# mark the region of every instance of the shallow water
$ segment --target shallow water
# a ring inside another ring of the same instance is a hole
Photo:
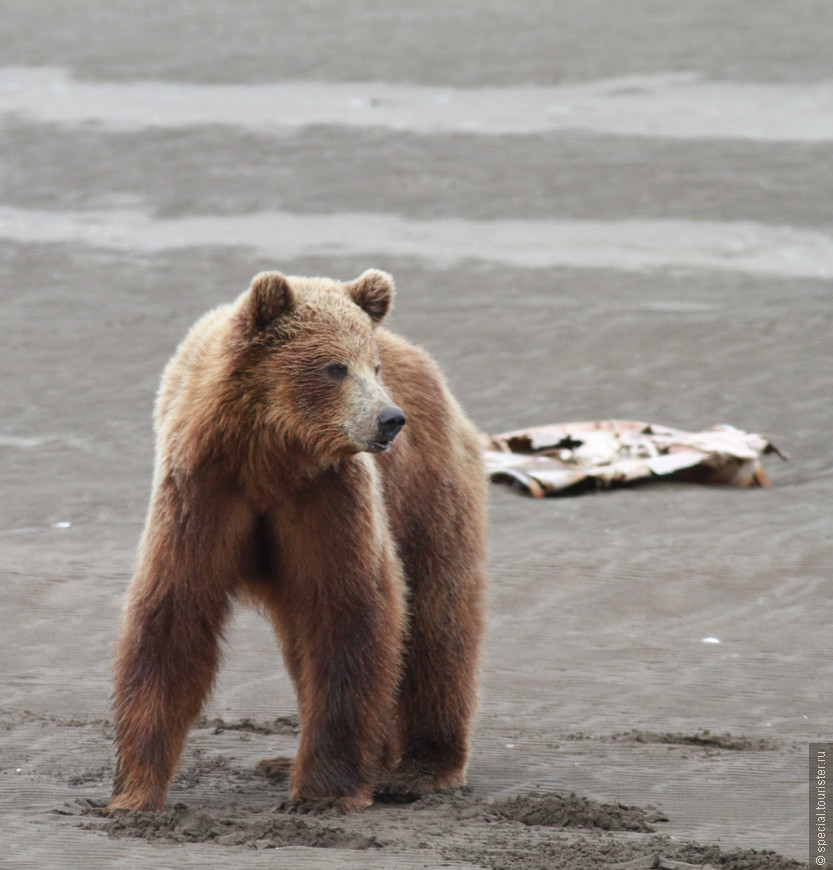
[[[391,214],[355,213],[316,215],[300,215],[283,212],[179,218],[154,218],[149,211],[134,209],[103,211],[44,211],[0,207],[0,238],[18,242],[74,243],[93,247],[150,253],[194,247],[225,246],[246,248],[279,261],[304,256],[414,257],[443,268],[474,260],[529,267],[609,268],[636,271],[677,266],[786,277],[825,278],[833,276],[833,233],[740,222],[652,221],[462,220],[458,219],[414,220]]]
[[[278,130],[330,124],[435,133],[528,134],[562,130],[689,139],[716,138],[793,142],[833,141],[833,78],[812,83],[768,84],[707,81],[695,73],[668,73],[607,79],[553,87],[492,87],[470,88],[435,87],[373,82],[338,83],[314,81],[294,81],[265,85],[218,85],[147,82],[80,82],[62,68],[39,67],[0,67],[0,114],[17,115],[31,120],[94,125],[110,131],[140,130],[150,127],[180,128],[203,124],[232,125],[252,130]]]

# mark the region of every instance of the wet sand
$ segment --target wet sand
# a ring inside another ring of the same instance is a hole
[[[4,641],[0,658],[0,867],[595,868],[655,855],[700,866],[780,868],[807,857],[807,743],[831,737],[830,535],[833,251],[829,49],[833,17],[811,2],[675,6],[566,3],[544,14],[534,3],[499,4],[489,18],[470,3],[354,12],[324,1],[265,27],[265,4],[151,4],[129,20],[97,0],[72,5],[46,3],[5,10],[0,71],[0,361],[0,567]],[[151,404],[162,366],[197,315],[239,293],[260,268],[352,278],[371,265],[393,272],[399,289],[392,326],[432,350],[476,424],[491,432],[556,421],[629,417],[693,429],[724,422],[767,436],[792,458],[765,460],[773,489],[745,491],[667,484],[538,502],[493,486],[490,513],[491,624],[483,664],[483,696],[466,791],[409,805],[378,805],[351,817],[296,818],[276,810],[288,789],[254,774],[258,758],[295,751],[296,703],[269,628],[254,612],[236,612],[216,690],[191,738],[165,813],[110,822],[96,815],[113,776],[108,665],[149,491],[152,459]],[[551,108],[572,105],[573,124]],[[517,113],[520,93],[534,118]]]

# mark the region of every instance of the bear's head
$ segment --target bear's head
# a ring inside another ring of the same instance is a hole
[[[248,291],[238,301],[236,321],[237,347],[243,358],[238,360],[235,373],[249,401],[251,418],[286,443],[326,462],[364,451],[378,454],[387,450],[405,423],[404,412],[390,399],[383,385],[380,358],[374,332],[391,308],[394,292],[392,277],[378,270],[369,270],[349,284],[328,279],[287,277],[279,272],[264,272],[255,276]]]

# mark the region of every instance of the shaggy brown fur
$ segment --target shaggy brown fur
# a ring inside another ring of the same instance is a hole
[[[293,800],[301,809],[333,806],[350,812],[370,804],[375,789],[418,794],[463,783],[476,696],[479,645],[483,626],[485,485],[477,439],[430,356],[377,325],[389,311],[394,291],[390,277],[373,269],[349,284],[262,273],[236,301],[206,314],[192,329],[165,370],[156,406],[157,447],[153,491],[136,573],[130,590],[115,663],[115,721],[118,764],[110,810],[161,809],[189,730],[211,689],[219,661],[221,634],[235,596],[264,609],[276,631],[297,692],[302,726],[300,746],[291,771]],[[391,446],[402,421],[400,407],[408,422]]]

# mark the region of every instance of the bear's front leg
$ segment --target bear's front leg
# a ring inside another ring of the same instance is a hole
[[[116,655],[114,685],[114,721],[118,759],[109,812],[163,809],[169,784],[177,768],[190,725],[199,713],[213,682],[219,659],[219,641],[229,607],[229,571],[221,542],[229,526],[218,525],[207,507],[199,517],[184,507],[171,487],[164,487],[154,500],[143,540],[140,563],[132,584]]]
[[[395,692],[399,681],[405,623],[404,588],[400,567],[391,543],[372,541],[365,547],[353,537],[341,537],[335,529],[318,548],[318,556],[310,566],[311,553],[304,554],[309,571],[292,572],[294,579],[285,585],[286,596],[278,623],[287,654],[297,663],[294,676],[298,693],[301,722],[300,746],[292,768],[290,805],[299,812],[317,811],[333,807],[349,813],[371,804],[374,784],[388,749],[387,744],[394,732]]]
[[[163,808],[170,781],[176,771],[190,725],[199,713],[213,680],[219,657],[219,637],[226,610],[224,602],[201,602],[176,601],[176,593],[163,593],[159,602],[144,600],[131,605],[127,614],[127,624],[118,648],[114,694],[117,765],[110,810],[159,810]]]

